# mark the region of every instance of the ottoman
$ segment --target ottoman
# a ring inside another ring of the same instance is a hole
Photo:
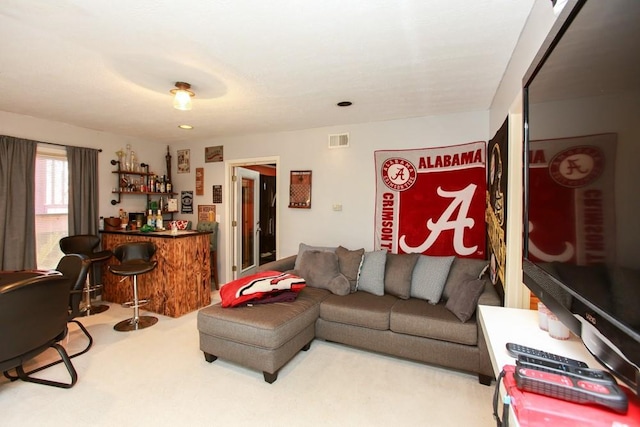
[[[330,294],[327,290],[312,288],[307,286],[299,292],[295,301],[263,304],[223,309],[219,303],[199,310],[197,318],[197,324],[201,349],[207,362],[213,362],[219,357],[245,367],[262,371],[266,382],[273,383],[277,378],[279,369],[295,356],[300,350],[308,350],[315,335],[315,322],[319,315],[320,302]]]

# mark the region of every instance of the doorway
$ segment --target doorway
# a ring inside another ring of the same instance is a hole
[[[229,219],[226,229],[228,249],[226,253],[230,255],[225,262],[225,274],[228,281],[255,273],[258,266],[277,259],[278,245],[278,238],[277,213],[278,209],[277,184],[279,174],[278,167],[279,157],[269,158],[237,160],[226,164],[226,178],[229,190],[227,215]]]

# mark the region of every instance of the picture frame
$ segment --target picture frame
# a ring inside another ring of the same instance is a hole
[[[198,205],[198,221],[215,221],[216,219],[216,206],[214,205]]]
[[[190,173],[190,149],[184,149],[182,150],[177,150],[178,173]]]
[[[195,180],[196,180],[195,184],[196,190],[195,189],[196,195],[204,195],[204,168],[200,167],[199,168],[195,168]]]
[[[312,172],[311,170],[303,170],[293,171],[290,172],[290,197],[289,208],[310,209],[311,207]]]
[[[215,162],[222,162],[223,160],[223,146],[213,146],[211,147],[206,147],[205,150],[205,161],[206,163]]]

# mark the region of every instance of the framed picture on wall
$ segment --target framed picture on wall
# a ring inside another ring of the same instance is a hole
[[[190,173],[190,149],[185,149],[183,150],[177,150],[177,154],[178,158],[177,157],[178,167],[178,173]]]
[[[213,162],[222,162],[223,160],[223,146],[214,146],[212,147],[206,147],[205,150],[205,161],[206,163]]]
[[[290,197],[289,208],[295,208],[310,209],[311,205],[312,172],[313,171],[308,170],[303,171],[290,171]]]

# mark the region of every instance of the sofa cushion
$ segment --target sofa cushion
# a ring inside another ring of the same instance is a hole
[[[440,301],[449,272],[455,256],[448,256],[444,257],[420,255],[412,274],[411,283],[410,296],[426,300],[432,304],[436,304]]]
[[[448,300],[450,294],[450,290],[461,281],[465,281],[467,276],[470,275],[478,278],[488,265],[488,261],[476,259],[455,257],[450,269],[442,296],[443,300]]]
[[[370,293],[358,291],[345,296],[328,296],[322,303],[320,307],[320,316],[323,320],[373,329],[380,330],[389,330],[389,317],[391,308],[398,299],[390,295],[376,296]]]
[[[449,298],[446,303],[446,308],[452,312],[460,321],[465,322],[471,318],[475,311],[478,303],[478,299],[484,290],[485,284],[483,280],[479,279],[475,276],[468,275],[465,280],[459,281],[450,291]]]
[[[294,270],[298,270],[301,259],[304,252],[308,250],[324,251],[335,252],[336,248],[334,247],[311,246],[300,242],[299,246],[299,250],[295,261]]]
[[[468,345],[477,345],[478,330],[475,318],[465,323],[461,322],[445,307],[444,303],[433,305],[422,299],[411,298],[407,300],[398,300],[391,310],[390,317],[390,328],[393,332],[457,343]]]
[[[335,252],[338,257],[340,272],[349,280],[351,292],[355,292],[356,288],[358,272],[361,265],[364,253],[364,249],[353,250],[349,250],[339,245]]]
[[[350,291],[350,284],[346,277],[340,273],[338,258],[334,252],[310,250],[306,250],[302,255],[300,264],[297,270],[298,274],[306,280],[308,286],[328,290],[337,295],[347,295]]]
[[[374,295],[380,296],[384,295],[384,288],[385,268],[387,252],[386,250],[377,250],[379,251],[365,252],[363,256],[363,261],[357,277],[357,290],[368,292]]]
[[[415,253],[409,254],[397,254],[387,253],[384,276],[384,292],[398,297],[402,299],[408,299],[410,296],[412,274],[417,261],[420,255]]]

